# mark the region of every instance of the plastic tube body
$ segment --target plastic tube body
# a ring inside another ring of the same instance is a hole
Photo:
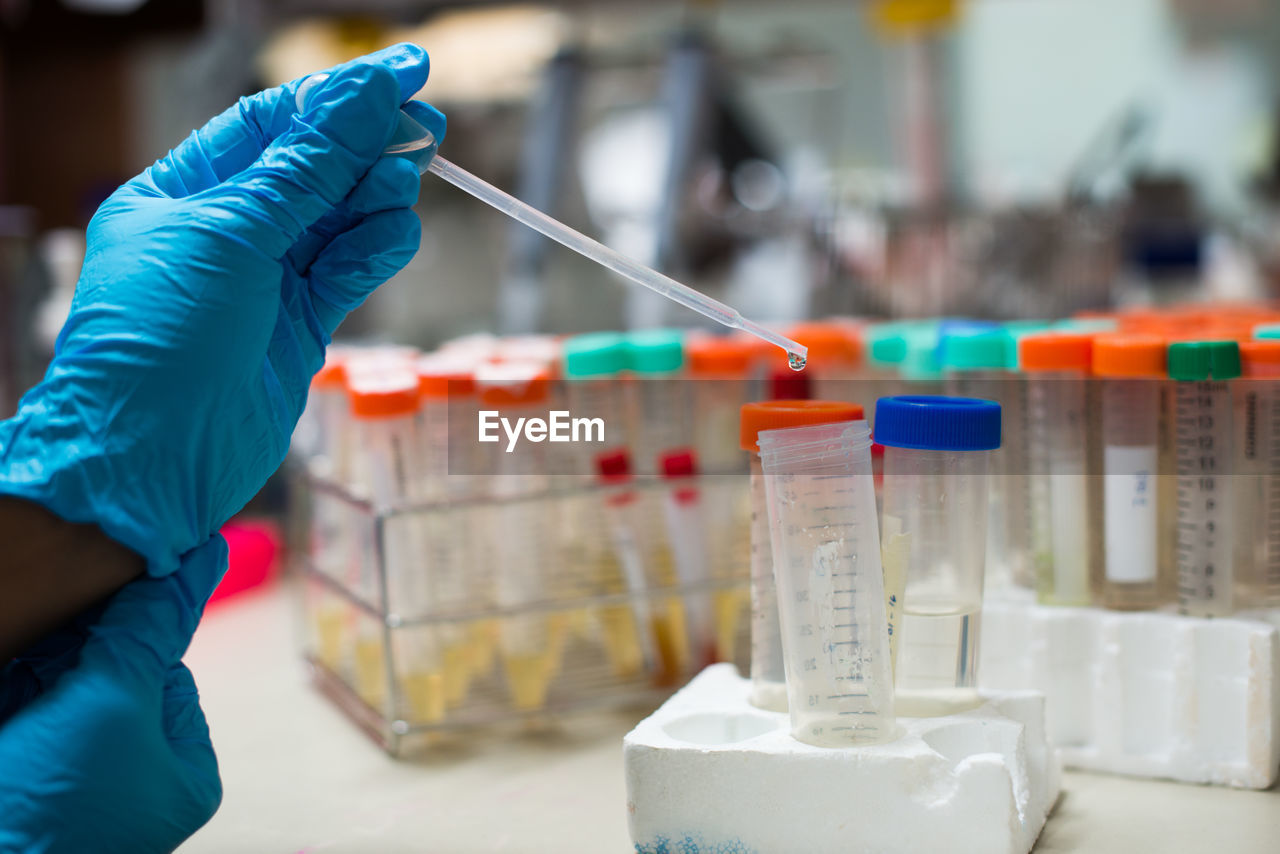
[[[1231,386],[1225,381],[1197,381],[1175,383],[1175,422],[1177,457],[1177,551],[1179,611],[1196,616],[1227,616],[1233,612],[1234,556],[1233,523],[1232,430]]]
[[[1027,381],[1023,375],[1012,371],[992,369],[955,372],[948,380],[949,393],[960,396],[993,400],[1000,404],[1002,416],[1001,448],[989,452],[990,488],[990,511],[987,518],[988,529],[986,551],[988,589],[995,593],[1013,586],[1030,588],[1034,585],[1031,562],[1030,469],[1027,436]]]
[[[644,375],[628,378],[624,385],[627,396],[630,433],[633,443],[633,462],[638,475],[653,475],[659,471],[658,459],[662,453],[687,445],[690,438],[690,415],[689,382],[677,374],[667,375]]]
[[[739,413],[743,404],[749,401],[750,382],[746,376],[735,377],[695,378],[689,381],[692,391],[692,433],[700,471],[705,475],[738,474],[745,472],[747,465],[746,456],[737,445]]]
[[[626,410],[626,400],[623,380],[615,375],[596,378],[569,379],[564,382],[569,410],[574,417],[603,419],[604,426],[602,443],[585,443],[576,447],[579,452],[575,456],[574,474],[579,481],[590,482],[595,476],[595,456],[631,449],[629,419],[622,417]]]
[[[358,489],[383,512],[412,504],[422,498],[423,466],[417,412],[389,417],[357,417],[354,422],[354,436],[360,451]],[[418,617],[433,610],[433,596],[423,567],[427,544],[417,515],[392,513],[383,517],[381,524],[369,527],[371,557],[359,562],[364,567],[380,567],[385,576],[386,611],[397,619]],[[433,629],[428,627],[398,634],[392,656],[399,681],[404,687],[405,709],[395,711],[414,720],[434,722],[444,718],[444,683],[438,639]],[[376,706],[386,702],[385,637],[380,628],[369,623],[358,632],[355,645],[357,690],[366,701]],[[372,602],[380,601],[383,587],[377,573],[361,572],[360,588]]]
[[[520,609],[553,596],[547,538],[553,530],[546,512],[547,504],[531,497],[546,492],[548,484],[542,444],[527,443],[512,453],[504,453],[501,443],[491,444],[491,495],[500,501],[485,509],[488,530],[477,535],[487,546],[488,565],[492,567],[493,601],[502,609]],[[551,680],[558,666],[558,651],[554,648],[547,614],[518,614],[500,618],[499,642],[512,703],[517,709],[535,709],[544,705]],[[530,407],[502,406],[502,416],[511,419],[546,414],[544,405]]]
[[[1080,372],[1041,372],[1028,377],[1028,438],[1031,510],[1032,555],[1035,567],[1038,599],[1045,604],[1086,605],[1090,601],[1089,582],[1090,531],[1088,525],[1088,494],[1086,477],[1089,383]]]
[[[887,553],[896,548],[905,553],[905,587],[902,597],[902,618],[894,625],[898,644],[895,679],[899,713],[921,716],[948,714],[978,704],[976,666],[986,559],[989,451],[948,451],[885,447],[883,530]]]
[[[1233,416],[1235,475],[1232,479],[1236,484],[1233,509],[1235,519],[1234,538],[1236,545],[1234,556],[1235,587],[1238,608],[1280,608],[1280,365],[1272,375],[1245,377],[1235,381],[1235,411]]]
[[[750,589],[751,603],[751,704],[772,711],[787,711],[786,684],[773,561],[766,482],[759,456],[753,454],[750,461],[751,517]]]
[[[869,429],[863,421],[764,431],[759,436],[770,523],[792,736],[809,744],[832,747],[884,742],[895,737],[894,701],[879,544],[871,470]]]

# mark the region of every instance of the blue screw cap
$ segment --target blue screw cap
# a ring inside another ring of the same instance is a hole
[[[1001,409],[998,403],[982,399],[925,395],[880,398],[876,403],[874,441],[885,446],[924,450],[965,451],[995,450],[1001,446]]]

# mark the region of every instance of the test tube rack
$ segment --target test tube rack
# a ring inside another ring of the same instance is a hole
[[[1198,618],[1158,612],[1122,612],[1091,608],[1047,607],[1009,597],[984,601],[980,680],[983,690],[1035,689],[1046,695],[1047,729],[1067,768],[1241,788],[1266,789],[1276,783],[1280,765],[1280,611],[1258,612],[1230,618]]]
[[[713,658],[689,643],[689,626],[668,626],[660,636],[643,619],[657,604],[688,603],[700,597],[716,620],[716,656],[745,670],[749,659],[749,602],[745,538],[706,537],[706,578],[696,582],[628,587],[612,556],[615,546],[599,514],[607,499],[624,489],[660,500],[666,492],[697,488],[706,500],[745,503],[746,478],[729,476],[634,482],[625,486],[578,486],[506,498],[484,496],[381,509],[342,486],[309,472],[298,477],[309,541],[302,561],[303,652],[317,689],[390,754],[399,756],[440,745],[464,733],[514,731],[549,726],[567,714],[609,708],[654,708]],[[492,589],[492,542],[510,533],[492,528],[496,509],[503,507],[536,508],[545,521],[535,541],[521,546],[552,569],[539,600],[500,607]],[[388,570],[388,538],[399,525],[425,532],[421,564],[413,566],[414,579],[395,578]],[[503,634],[517,626],[531,627],[548,643],[541,661],[503,662]],[[532,668],[529,681],[515,672],[519,667]]]
[[[710,666],[624,738],[629,829],[637,854],[736,852],[808,852],[812,854],[910,854],[945,851],[949,854],[1024,854],[1032,848],[1061,790],[1061,770],[1057,753],[1045,735],[1043,695],[1028,691],[997,692],[972,711],[932,718],[898,718],[898,736],[885,744],[840,748],[814,747],[791,737],[788,714],[757,709],[748,702],[750,683],[727,665]]]

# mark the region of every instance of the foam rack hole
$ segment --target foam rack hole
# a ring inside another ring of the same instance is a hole
[[[747,713],[731,713],[727,714],[699,713],[678,718],[663,724],[663,730],[671,738],[693,744],[713,746],[731,744],[755,738],[778,729],[782,724],[778,721],[766,716]]]

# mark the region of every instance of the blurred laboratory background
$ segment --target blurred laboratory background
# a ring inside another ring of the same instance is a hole
[[[42,370],[74,289],[88,219],[109,193],[238,97],[400,40],[420,42],[432,57],[432,77],[419,95],[449,115],[449,133],[440,151],[451,160],[607,244],[733,305],[749,318],[780,323],[837,315],[883,318],[958,315],[1003,319],[1068,315],[1081,309],[1275,296],[1280,188],[1280,6],[1260,0],[960,0],[647,3],[581,2],[521,6],[409,0],[3,0],[0,4],[0,349],[0,411],[8,412]],[[345,325],[340,336],[430,346],[468,332],[533,333],[696,325],[702,318],[633,288],[428,175],[418,205],[424,236],[418,257]]]

